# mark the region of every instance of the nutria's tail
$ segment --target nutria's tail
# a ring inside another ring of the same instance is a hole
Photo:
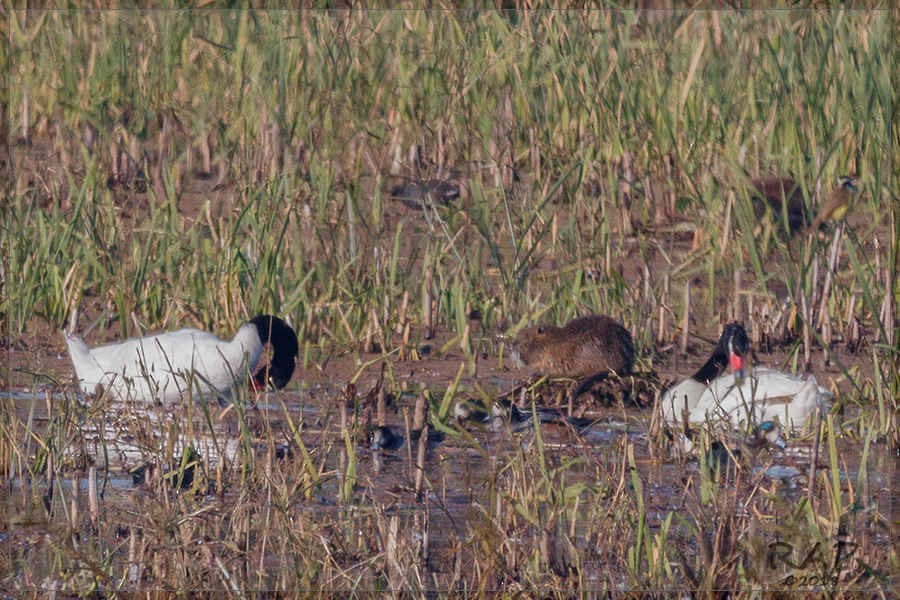
[[[574,390],[572,396],[572,400],[577,399],[580,395],[588,390],[596,383],[604,380],[609,377],[610,373],[609,371],[601,371],[583,379]]]

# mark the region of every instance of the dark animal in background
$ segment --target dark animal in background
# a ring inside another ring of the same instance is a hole
[[[424,181],[412,181],[405,184],[393,187],[389,193],[392,198],[402,201],[407,207],[417,210],[422,210],[427,206],[438,204],[447,205],[460,197],[460,187],[456,183],[435,179]]]

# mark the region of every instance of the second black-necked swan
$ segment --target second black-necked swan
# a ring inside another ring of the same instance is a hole
[[[117,399],[150,402],[175,403],[190,393],[195,397],[215,397],[225,400],[234,386],[244,381],[256,366],[267,344],[272,348],[270,362],[252,375],[249,383],[256,389],[271,387],[279,390],[288,383],[293,373],[299,348],[296,334],[286,322],[274,315],[258,315],[240,327],[231,341],[223,340],[211,333],[193,327],[131,339],[121,342],[90,348],[78,337],[66,335],[69,353],[81,388],[85,393],[94,393],[99,385]]]

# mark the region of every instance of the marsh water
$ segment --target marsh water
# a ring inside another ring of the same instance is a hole
[[[375,424],[365,394],[378,380],[370,371],[358,379],[355,394],[349,397],[345,381],[327,380],[322,373],[301,373],[285,391],[248,396],[246,409],[214,404],[154,408],[101,401],[74,391],[71,386],[13,387],[0,396],[37,440],[50,439],[49,428],[63,429],[71,442],[50,470],[57,481],[48,481],[46,464],[29,476],[25,470],[7,482],[4,513],[9,528],[2,534],[20,560],[28,560],[38,538],[64,520],[65,511],[53,506],[54,496],[87,505],[89,473],[93,469],[102,508],[118,516],[155,498],[160,480],[167,481],[199,511],[226,513],[239,503],[243,486],[222,473],[250,470],[296,469],[307,452],[320,474],[313,487],[289,500],[295,508],[311,516],[371,510],[418,525],[427,539],[428,564],[436,573],[447,567],[440,558],[471,541],[473,531],[497,502],[496,487],[511,484],[510,464],[542,457],[553,467],[566,462],[565,485],[583,484],[615,495],[616,480],[633,494],[632,468],[640,475],[649,531],[660,532],[670,514],[694,514],[701,509],[701,470],[699,453],[684,452],[675,444],[652,441],[653,407],[599,404],[582,410],[577,428],[563,422],[541,424],[539,433],[532,424],[507,423],[500,427],[445,418],[437,428],[432,424],[424,457],[424,482],[416,489],[418,436],[409,429],[417,400],[428,390],[432,422],[443,391],[450,385],[461,358],[452,356],[404,365],[407,373],[396,379],[381,420],[395,438],[385,449],[373,449],[370,433]],[[863,510],[875,515],[895,514],[894,457],[886,443],[876,441],[867,449],[867,461],[861,464],[864,441],[852,435],[854,415],[846,409],[836,422],[848,433],[836,439],[840,481]],[[724,485],[744,486],[748,495],[766,493],[790,506],[806,498],[814,446],[811,434],[790,437],[786,450],[766,449],[741,468],[722,474]],[[479,360],[477,376],[461,377],[458,396],[476,399],[476,390],[497,395],[519,383],[519,374],[489,360]],[[59,381],[69,380],[67,360],[55,355],[43,367]],[[28,443],[21,463],[39,464],[41,443]],[[575,540],[581,527],[591,531],[590,511],[575,519]],[[826,449],[818,448],[818,470],[830,469]],[[876,535],[872,543],[891,546],[888,530]],[[190,478],[183,483],[181,465],[192,466]],[[585,581],[599,577],[599,571],[585,570]],[[346,494],[347,471],[353,478],[352,493]],[[604,578],[627,585],[627,577]],[[343,370],[350,371],[356,362],[348,360]],[[128,523],[121,523],[115,531],[127,531]],[[187,446],[195,452],[185,459]]]

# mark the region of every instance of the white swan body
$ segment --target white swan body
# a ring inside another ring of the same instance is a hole
[[[693,411],[708,388],[706,384],[689,377],[667,389],[662,396],[661,405],[665,422],[672,424],[680,423],[686,410],[689,416]]]
[[[195,397],[213,396],[225,399],[235,385],[243,381],[259,360],[266,343],[272,342],[273,355],[268,379],[262,372],[253,379],[260,384],[271,383],[276,387],[283,387],[291,377],[298,348],[296,336],[287,324],[276,317],[259,316],[242,326],[231,341],[222,340],[211,333],[191,328],[123,341],[90,349],[79,337],[66,336],[69,352],[81,389],[86,393],[93,393],[99,385],[119,400],[173,403],[190,393]]]
[[[742,378],[733,373],[725,374],[712,381],[698,399],[688,418],[692,423],[728,419],[736,428],[743,425],[777,420],[790,430],[802,430],[818,406],[827,409],[827,401],[834,396],[829,390],[818,385],[814,376],[810,375],[806,378],[763,367],[758,367]]]
[[[726,421],[736,428],[776,420],[788,429],[802,429],[818,407],[827,408],[827,401],[834,396],[830,391],[818,385],[812,374],[806,378],[763,367],[745,370],[743,357],[749,352],[749,341],[742,326],[734,322],[726,326],[716,347],[706,363],[692,376],[666,390],[661,399],[662,418],[670,425],[681,425],[686,413],[689,424]]]

